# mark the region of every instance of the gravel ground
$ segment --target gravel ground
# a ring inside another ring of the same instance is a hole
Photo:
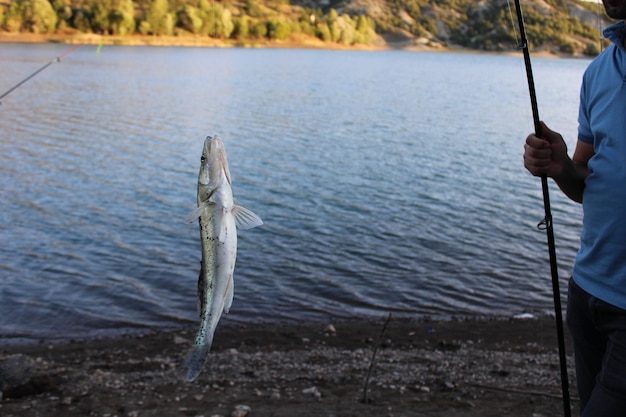
[[[291,416],[350,416],[543,417],[564,415],[554,320],[549,318],[524,320],[484,319],[441,321],[391,320],[385,329],[385,320],[324,323],[226,325],[218,328],[213,349],[203,373],[192,383],[183,382],[178,368],[193,340],[194,328],[154,333],[125,335],[113,338],[17,345],[6,344],[0,351],[0,417],[98,416],[107,417],[172,416],[234,417]],[[572,352],[568,342],[568,361],[573,415],[577,414]]]

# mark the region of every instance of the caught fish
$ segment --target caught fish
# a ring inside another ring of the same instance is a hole
[[[192,381],[199,375],[206,361],[213,339],[215,330],[223,311],[227,314],[232,304],[234,292],[233,277],[237,247],[237,228],[247,229],[262,225],[262,221],[256,214],[234,203],[231,187],[231,178],[224,143],[218,136],[208,136],[204,143],[198,180],[197,202],[198,206],[193,215],[199,217],[202,254],[201,268],[198,284],[198,290],[200,317],[200,327],[195,338],[194,344],[186,359],[183,371],[187,380]]]

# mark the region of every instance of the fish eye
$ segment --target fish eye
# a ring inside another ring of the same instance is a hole
[[[201,157],[201,161],[203,164],[206,160],[206,158],[203,154]]]

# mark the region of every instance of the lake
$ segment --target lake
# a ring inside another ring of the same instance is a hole
[[[394,51],[358,51],[137,47],[105,46],[98,55],[95,46],[81,46],[5,97],[0,107],[0,240],[0,336],[6,339],[95,336],[125,331],[193,326],[197,322],[196,295],[200,256],[198,224],[187,220],[195,205],[197,176],[204,137],[218,133],[226,144],[236,199],[264,219],[265,226],[240,232],[233,307],[221,322],[332,320],[388,315],[408,317],[507,316],[527,312],[544,315],[553,310],[546,235],[535,226],[544,217],[540,181],[524,171],[522,160],[524,139],[534,129],[522,56]],[[579,85],[589,60],[532,58],[541,118],[565,137],[571,150],[575,144]],[[0,44],[0,94],[63,53],[69,46],[50,44]],[[577,250],[582,217],[580,207],[562,196],[550,181],[557,252],[563,291]]]

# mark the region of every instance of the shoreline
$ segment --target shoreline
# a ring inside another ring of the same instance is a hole
[[[196,328],[190,328],[66,342],[2,346],[0,353],[0,388],[3,392],[0,414],[4,416],[114,416],[291,416],[297,413],[302,417],[336,416],[521,417],[553,416],[562,413],[556,335],[554,319],[547,317],[522,320],[489,318],[442,321],[428,320],[391,319],[381,339],[385,320],[358,320],[288,324],[234,324],[217,328],[214,344],[204,370],[196,381],[188,383],[181,380],[179,367],[193,340]],[[571,381],[575,381],[571,345],[567,337],[568,368]],[[367,393],[368,404],[363,402],[366,375],[371,365],[372,371]],[[577,407],[573,382],[570,388],[573,410]],[[10,387],[6,380],[6,374],[15,375]],[[381,342],[373,364],[372,359],[379,338]]]
[[[364,44],[346,45],[330,42],[325,42],[316,38],[296,35],[287,40],[281,41],[277,40],[251,39],[244,40],[224,39],[217,39],[206,36],[174,36],[134,35],[121,36],[113,35],[83,34],[44,34],[0,32],[0,42],[29,43],[51,43],[74,44],[140,46],[164,46],[197,47],[230,48],[234,47],[245,48],[280,48],[358,50],[376,50],[399,49],[406,47],[414,47],[426,50],[442,50],[448,48],[421,45],[415,40],[406,39],[401,41],[388,43],[381,38],[371,44]]]
[[[506,51],[484,51],[468,49],[458,46],[444,46],[440,44],[431,45],[426,40],[411,38],[387,41],[381,37],[371,44],[342,45],[304,36],[295,36],[288,40],[282,41],[272,40],[248,40],[244,41],[216,39],[202,36],[185,36],[181,37],[173,36],[135,35],[124,36],[87,34],[41,34],[0,32],[0,43],[55,43],[73,45],[136,46],[171,47],[228,48],[242,48],[246,49],[265,48],[288,49],[316,49],[350,51],[385,51],[398,50],[416,52],[438,52],[522,56],[522,52],[514,49]],[[588,56],[556,53],[545,49],[530,52],[532,56],[546,58],[569,58],[592,59]]]

